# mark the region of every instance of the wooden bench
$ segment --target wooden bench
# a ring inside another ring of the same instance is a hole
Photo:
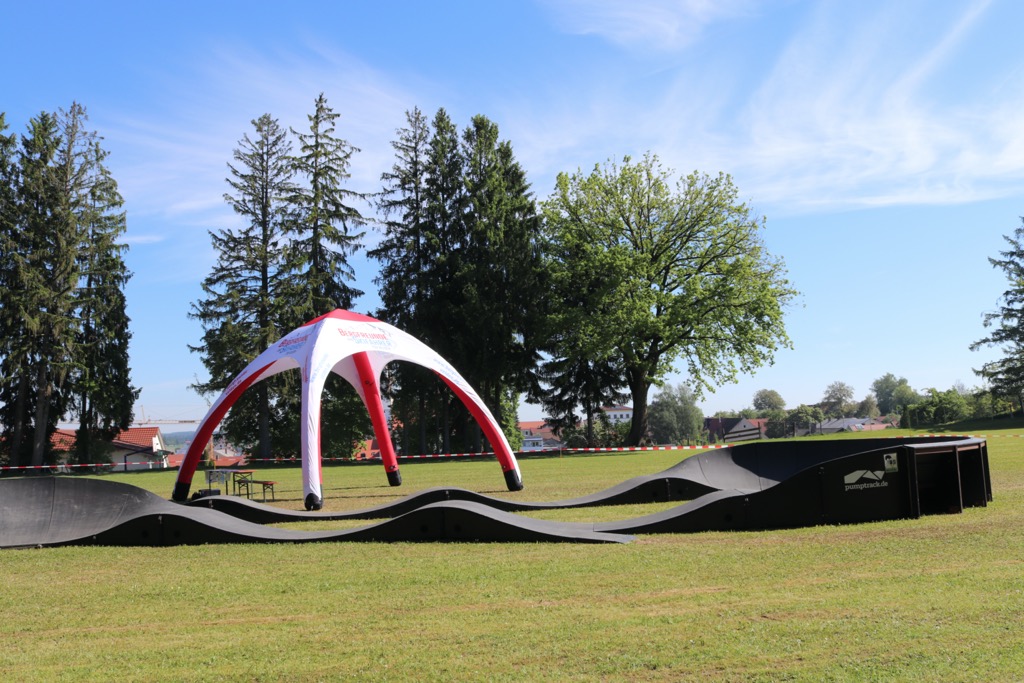
[[[253,480],[248,483],[253,486],[258,485],[262,486],[263,502],[266,502],[266,494],[268,490],[271,492],[272,500],[276,501],[275,489],[274,488],[278,482],[266,480]]]

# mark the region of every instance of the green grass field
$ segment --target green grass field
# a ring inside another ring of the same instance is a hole
[[[645,536],[628,545],[518,544],[380,544],[234,545],[162,548],[70,548],[0,551],[0,681],[70,680],[167,681],[464,681],[497,680],[536,681],[780,681],[1024,681],[1024,438],[1024,429],[988,430],[995,502],[963,513],[896,522],[764,532]],[[391,489],[380,466],[328,466],[324,484],[327,509],[365,507],[430,486],[449,485],[531,500],[555,499],[592,492],[636,475],[659,471],[692,453],[674,452],[522,459],[525,491],[507,493],[499,467],[494,461],[403,463],[404,487]],[[544,518],[580,521],[618,519],[649,512],[654,505],[543,512]],[[278,505],[295,509],[302,507],[298,468],[264,471],[257,477],[277,480]],[[107,475],[169,496],[175,473]]]

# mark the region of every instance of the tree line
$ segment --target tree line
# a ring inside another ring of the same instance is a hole
[[[42,465],[47,461],[50,437],[59,420],[72,416],[78,423],[74,462],[88,463],[104,460],[107,440],[132,422],[132,406],[139,392],[131,385],[128,352],[130,333],[123,288],[132,275],[124,263],[126,218],[117,184],[105,164],[107,154],[100,136],[89,128],[85,107],[75,102],[66,110],[40,113],[29,121],[23,134],[9,133],[5,115],[0,112],[0,425],[0,458],[13,465]]]
[[[270,113],[253,120],[229,160],[225,202],[241,217],[240,227],[209,232],[217,259],[190,314],[201,323],[202,337],[195,346],[210,376],[194,386],[201,393],[220,392],[246,364],[290,329],[336,308],[350,308],[359,295],[349,257],[364,245],[369,225],[382,234],[368,255],[376,261],[381,308],[371,313],[423,340],[452,362],[479,391],[515,445],[519,440],[516,411],[521,396],[545,406],[550,424],[587,442],[696,439],[702,420],[695,403],[702,392],[771,361],[776,349],[789,345],[783,314],[796,292],[786,278],[784,262],[763,247],[765,220],[741,200],[729,175],[676,174],[649,152],[559,174],[550,196],[538,201],[509,141],[501,138],[497,124],[480,114],[461,128],[440,108],[431,118],[413,108],[392,142],[394,161],[375,193],[361,194],[349,188],[351,160],[360,150],[336,133],[337,114],[320,94],[303,130],[284,129]],[[56,422],[71,416],[79,421],[77,461],[102,460],[102,442],[130,423],[137,389],[131,386],[124,288],[131,275],[124,263],[126,218],[116,182],[105,165],[107,155],[81,104],[39,114],[16,136],[0,113],[0,456],[10,463],[43,464]],[[1012,281],[999,309],[984,318],[993,332],[973,346],[1002,345],[1007,356],[978,370],[987,388],[916,391],[891,373],[876,380],[868,397],[857,403],[845,382],[830,383],[820,403],[788,410],[777,392],[764,389],[739,416],[764,416],[781,423],[848,415],[896,415],[915,427],[997,412],[1023,395],[1020,344],[1023,227],[993,263]],[[413,365],[390,366],[384,379],[400,444],[408,452],[479,450],[485,446],[471,418],[436,378]],[[228,437],[264,457],[295,451],[299,383],[285,372],[245,394],[223,423]],[[344,454],[370,430],[356,395],[333,376],[324,391],[324,450]],[[631,399],[634,419],[621,434],[600,423],[601,406]],[[649,405],[649,390],[679,365],[691,377],[687,386],[667,387]]]
[[[685,363],[698,391],[770,362],[777,348],[789,345],[782,315],[796,292],[786,278],[783,260],[768,253],[761,238],[766,221],[741,200],[729,175],[676,174],[652,154],[595,164],[591,171],[562,172],[550,197],[538,202],[510,143],[488,117],[477,114],[461,129],[441,108],[430,118],[413,108],[392,142],[394,161],[375,193],[364,195],[350,189],[351,160],[360,150],[337,133],[337,114],[320,94],[303,130],[286,129],[269,113],[255,119],[239,141],[228,164],[226,202],[241,219],[238,227],[209,231],[217,258],[189,314],[201,324],[201,337],[191,349],[200,355],[209,377],[193,386],[202,394],[219,393],[244,366],[288,330],[336,308],[350,308],[358,295],[349,258],[366,242],[365,228],[372,224],[382,235],[369,254],[380,266],[375,279],[383,306],[372,314],[418,337],[449,360],[475,386],[515,445],[520,441],[516,411],[521,396],[544,404],[554,424],[573,425],[582,409],[591,441],[594,412],[610,400],[631,397],[635,416],[624,439],[634,444],[647,437],[649,389],[678,363]],[[24,135],[0,137],[2,210],[0,284],[0,403],[4,452],[9,463],[42,463],[57,420],[73,415],[79,419],[79,461],[100,461],[95,445],[130,423],[137,391],[130,381],[124,287],[131,275],[124,264],[126,215],[99,136],[88,130],[85,109],[76,103],[69,110],[34,117]],[[402,445],[407,452],[483,448],[482,437],[464,409],[432,375],[400,364],[383,377]],[[245,394],[223,422],[227,437],[263,457],[294,452],[300,399],[297,379],[285,372]],[[324,451],[345,455],[370,429],[355,393],[333,376],[326,385],[322,416]]]
[[[943,425],[969,419],[986,419],[1012,411],[1012,404],[988,387],[967,388],[960,382],[945,390],[930,388],[920,392],[912,388],[906,378],[887,373],[872,382],[870,390],[863,400],[856,401],[853,387],[842,381],[831,382],[826,388],[819,403],[804,404],[788,409],[785,401],[779,392],[769,389],[762,389],[756,392],[749,407],[738,410],[717,411],[713,417],[738,417],[768,420],[768,437],[778,437],[791,434],[800,429],[814,430],[824,421],[846,418],[880,418],[894,426],[906,428],[917,428]],[[655,405],[664,400],[662,393],[655,401]]]
[[[204,392],[221,391],[244,365],[288,329],[335,308],[349,308],[354,295],[348,258],[364,237],[354,229],[372,221],[353,208],[356,198],[373,208],[380,241],[367,254],[380,265],[375,282],[383,305],[372,314],[422,340],[452,363],[480,393],[515,447],[521,439],[516,411],[521,396],[544,405],[554,425],[571,426],[582,409],[589,429],[598,407],[623,396],[633,399],[634,419],[624,440],[635,444],[646,438],[648,390],[680,361],[700,387],[708,387],[771,361],[774,351],[788,344],[782,314],[796,292],[787,281],[782,260],[769,254],[761,241],[765,221],[740,200],[730,176],[695,173],[678,177],[653,155],[595,165],[591,172],[560,173],[553,194],[538,202],[510,141],[502,139],[496,122],[477,114],[461,129],[442,107],[432,117],[412,108],[392,142],[394,159],[377,192],[363,197],[345,188],[353,146],[316,125],[336,117],[321,94],[307,133],[285,132],[270,114],[257,118],[234,152],[225,200],[243,217],[244,227],[210,233],[219,258],[193,311],[205,331],[197,347],[211,378],[195,387]],[[483,449],[482,436],[466,411],[433,375],[407,363],[389,367],[381,384],[393,399],[392,415],[400,446],[408,453]],[[284,375],[233,409],[224,426],[231,438],[265,456],[283,450],[292,453],[297,387]],[[368,430],[344,415],[362,415],[343,403],[355,393],[338,390],[335,430],[325,417],[324,433],[341,435],[328,449],[341,449]]]

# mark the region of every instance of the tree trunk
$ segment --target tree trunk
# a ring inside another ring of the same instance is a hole
[[[24,441],[26,404],[29,388],[28,365],[27,361],[23,359],[15,405],[13,422],[11,426],[12,434],[9,462],[14,466],[21,465]]]
[[[258,419],[259,457],[264,460],[269,460],[271,457],[271,446],[269,396],[267,383],[265,381],[257,384],[258,400]]]
[[[627,370],[628,381],[633,403],[633,410],[631,426],[626,445],[631,446],[639,446],[646,436],[647,428],[647,416],[649,384],[642,372],[635,370]]]
[[[419,395],[418,414],[418,418],[417,422],[418,426],[419,448],[418,453],[422,455],[427,455],[427,440],[426,417],[426,400],[425,389],[423,389]]]
[[[32,467],[43,466],[47,443],[47,426],[52,390],[47,371],[47,361],[48,353],[43,353],[40,358],[37,375],[37,401],[35,413],[33,443],[31,462]]]
[[[451,431],[448,396],[442,396],[442,415],[443,419],[442,438],[442,449],[444,453],[449,454],[451,453]]]

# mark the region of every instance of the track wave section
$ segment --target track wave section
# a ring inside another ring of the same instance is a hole
[[[193,545],[211,543],[289,543],[347,541],[382,542],[426,542],[449,541],[482,542],[544,542],[623,543],[632,540],[632,536],[596,531],[593,524],[563,523],[525,518],[469,501],[452,501],[429,503],[391,519],[364,527],[335,531],[300,531],[264,526],[214,510],[176,504],[129,484],[84,478],[40,477],[0,480],[0,548],[43,547],[74,545],[142,546]]]
[[[458,500],[476,502],[498,510],[514,512],[620,505],[629,505],[693,500],[717,491],[732,491],[752,493],[768,489],[810,467],[861,452],[890,448],[903,444],[936,444],[934,437],[905,437],[900,439],[886,438],[757,442],[697,453],[660,472],[637,476],[592,494],[549,502],[528,502],[498,498],[456,487],[436,487],[423,490],[381,505],[356,510],[325,512],[293,511],[234,496],[211,496],[189,501],[189,505],[215,509],[249,521],[265,524],[297,521],[379,519],[392,518],[431,503]]]

